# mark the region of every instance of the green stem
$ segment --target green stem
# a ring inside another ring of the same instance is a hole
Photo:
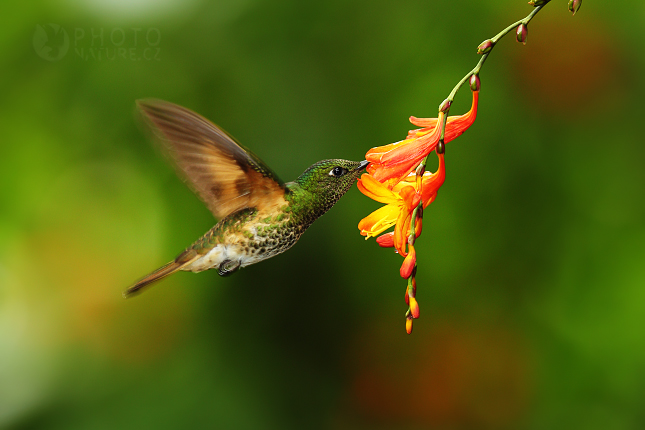
[[[483,53],[481,58],[475,67],[458,82],[449,95],[447,99],[451,102],[453,101],[456,94],[461,87],[469,80],[471,76],[479,74],[480,71],[487,59],[499,40],[522,24],[527,25],[544,6],[544,5],[535,7],[533,11],[526,17],[510,25],[490,39],[493,43],[491,50],[484,54]],[[442,126],[442,130],[440,139],[443,140],[445,133],[445,127],[447,120],[450,107],[446,111],[444,120]]]

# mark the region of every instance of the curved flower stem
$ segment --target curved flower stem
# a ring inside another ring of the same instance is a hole
[[[465,75],[453,89],[447,99],[451,102],[453,101],[455,96],[458,91],[472,75],[478,75],[483,65],[499,40],[523,23],[526,26],[545,5],[534,7],[534,10],[526,17],[510,25],[490,39],[492,46],[487,53],[482,54],[482,57],[475,67],[466,75]],[[448,106],[442,128],[441,139],[445,138],[444,137],[446,121],[450,107]]]
[[[457,83],[450,93],[447,99],[440,105],[444,107],[447,101],[447,106],[444,110],[445,114],[441,126],[441,131],[439,143],[443,146],[446,126],[450,107],[456,94],[463,85],[473,76],[477,76],[488,57],[496,45],[498,41],[520,25],[527,25],[548,2],[534,8],[531,13],[524,18],[510,25],[489,40],[492,45],[489,51],[483,54],[476,66]],[[410,230],[409,243],[413,243],[416,237],[415,230],[415,224],[418,209],[424,204],[422,200],[414,211],[412,215]],[[419,172],[424,173],[428,157],[427,155],[422,161],[417,172],[417,181],[419,181]]]

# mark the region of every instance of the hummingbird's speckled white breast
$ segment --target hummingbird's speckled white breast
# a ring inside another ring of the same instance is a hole
[[[295,244],[306,228],[287,228],[289,218],[288,216],[278,224],[256,224],[252,226],[245,226],[242,232],[227,234],[222,243],[217,244],[201,257],[181,269],[185,271],[199,272],[218,267],[223,263],[228,262],[235,263],[239,262],[239,267],[244,267],[262,261],[285,251]]]

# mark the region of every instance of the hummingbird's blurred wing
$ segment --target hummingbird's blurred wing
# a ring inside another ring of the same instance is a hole
[[[178,166],[197,193],[216,217],[221,218],[243,208],[254,207],[260,210],[284,204],[285,186],[269,168],[256,156],[242,147],[223,130],[201,116],[183,107],[160,100],[138,100],[137,105],[149,121],[153,129],[170,153]]]

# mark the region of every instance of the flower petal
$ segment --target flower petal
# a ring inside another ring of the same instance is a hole
[[[432,132],[421,137],[412,140],[408,143],[397,147],[382,155],[380,159],[380,163],[376,163],[372,169],[372,174],[377,181],[383,182],[392,178],[401,178],[406,176],[415,169],[418,165],[428,154],[434,150],[439,140],[440,134],[440,127],[436,127]],[[442,121],[444,113],[440,113],[438,121]]]
[[[438,120],[438,118],[419,118],[412,116],[409,119],[410,122],[416,126],[425,128],[436,127]],[[410,132],[414,131],[416,130],[412,130]]]
[[[382,182],[406,176],[431,152],[435,149],[440,137],[441,129],[438,125],[443,121],[444,113],[440,112],[438,118],[431,118],[423,119],[413,117],[409,118],[415,125],[426,125],[426,128],[411,130],[408,134],[408,138],[397,143],[374,148],[369,151],[367,159],[373,163],[369,171],[377,181]],[[473,96],[471,108],[466,114],[459,116],[452,116],[447,119],[444,139],[445,143],[455,139],[474,123],[477,114],[479,91],[473,91]]]
[[[421,194],[424,208],[428,206],[435,198],[439,188],[442,186],[445,180],[445,159],[444,154],[437,154],[439,161],[439,165],[437,171],[429,176],[424,176],[422,180],[423,185]]]
[[[445,135],[444,138],[444,142],[446,143],[453,140],[461,134],[474,123],[477,115],[479,92],[474,90],[471,108],[466,114],[454,117],[449,117],[447,122]]]
[[[406,250],[406,246],[410,230],[411,212],[402,208],[396,221],[393,240],[394,240],[394,245],[401,256],[405,257],[409,254]]]
[[[400,199],[397,195],[381,183],[376,180],[369,174],[362,174],[361,178],[358,180],[357,185],[361,193],[372,199],[382,203],[389,204],[397,203]]]
[[[366,236],[367,238],[376,236],[394,225],[398,218],[400,211],[400,206],[396,205],[386,205],[373,212],[359,222],[358,227],[361,235]]]
[[[366,154],[366,160],[371,162],[380,163],[382,155],[390,151],[399,147],[399,146],[408,144],[414,139],[406,139],[404,140],[385,145],[371,148]]]

